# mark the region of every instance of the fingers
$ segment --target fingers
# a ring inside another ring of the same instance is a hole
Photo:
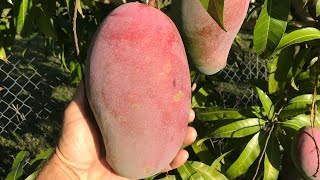
[[[166,172],[177,168],[185,163],[189,157],[189,153],[185,150],[180,150],[174,160],[163,170],[160,172]]]
[[[189,118],[188,122],[190,123],[194,121],[195,117],[195,113],[193,109],[190,109]]]
[[[197,131],[192,127],[188,127],[187,130],[186,135],[183,142],[183,146],[187,146],[193,143],[196,139],[197,135]]]

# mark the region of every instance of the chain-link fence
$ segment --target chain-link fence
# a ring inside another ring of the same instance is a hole
[[[60,71],[60,67],[51,62],[43,62],[43,60],[32,59],[16,60],[13,56],[8,63],[0,62],[0,138],[0,160],[0,179],[3,179],[9,171],[14,156],[21,150],[28,150],[34,155],[44,149],[53,146],[58,136],[61,120],[61,115],[64,108],[72,93],[72,89],[67,84],[69,85],[68,76]]]
[[[61,115],[66,103],[68,103],[73,92],[70,88],[67,76],[61,72],[61,68],[53,63],[42,62],[35,59],[19,61],[11,58],[9,63],[0,62],[0,120],[0,149],[1,153],[0,157],[3,161],[4,165],[0,165],[0,174],[3,178],[8,172],[14,156],[19,150],[27,150],[37,152],[45,148],[52,146],[57,139],[61,122]],[[265,62],[261,60],[253,53],[247,53],[244,58],[240,58],[237,62],[228,64],[226,68],[218,74],[224,78],[224,82],[213,82],[216,91],[220,93],[226,107],[243,107],[257,104],[257,97],[252,89],[247,86],[246,81],[253,78],[267,79],[267,70]]]
[[[227,64],[227,65],[222,71],[217,74],[225,80],[222,82],[213,82],[215,86],[215,91],[219,92],[224,102],[225,107],[237,108],[241,108],[249,106],[256,105],[260,104],[258,97],[253,89],[249,85],[249,80],[257,79],[262,80],[267,80],[268,76],[268,72],[267,65],[265,60],[261,60],[256,54],[252,52],[247,52],[242,58],[237,56],[237,60]]]

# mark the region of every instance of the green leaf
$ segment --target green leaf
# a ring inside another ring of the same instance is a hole
[[[207,165],[203,163],[194,161],[194,162],[191,163],[192,167],[204,178],[202,179],[209,180],[228,180],[223,174],[216,170],[214,168]]]
[[[204,121],[213,121],[225,119],[241,119],[245,118],[239,111],[238,109],[231,108],[213,107],[206,107],[208,108],[196,109],[195,110],[195,111],[197,119]]]
[[[226,156],[232,152],[234,151],[232,150],[231,150],[227,152],[222,154],[223,155],[221,155],[216,159],[214,161],[211,165],[211,167],[216,168],[214,169],[220,170],[218,169],[221,165],[221,162],[224,158]]]
[[[254,47],[257,53],[260,55],[264,53],[267,56],[271,55],[274,52],[286,30],[288,16],[289,14],[291,0],[265,0],[263,7],[256,24],[254,30]]]
[[[247,119],[236,121],[234,121],[225,125],[219,127],[212,132],[209,135],[215,138],[239,138],[254,134],[262,129],[266,122],[266,121],[263,120],[258,118],[249,118],[251,119]]]
[[[209,93],[205,87],[203,87],[198,90],[198,91],[193,94],[192,99],[192,103],[191,107],[193,108],[197,108],[204,107],[204,106],[207,101],[207,96],[208,96],[210,92]]]
[[[214,159],[213,155],[212,155],[207,146],[203,143],[198,144],[197,142],[196,142],[192,144],[192,148],[195,153],[201,161],[207,164],[210,164]]]
[[[283,127],[291,128],[292,129],[296,131],[297,131],[301,128],[305,126],[309,126],[311,125],[310,122],[310,116],[308,115],[303,114],[296,116],[291,119],[284,122],[280,122],[280,126]]]
[[[12,166],[10,173],[7,175],[6,180],[15,180],[19,178],[22,175],[23,171],[23,167],[27,160],[30,154],[26,151],[20,151],[15,158],[15,159]]]
[[[320,15],[320,1],[319,0],[315,0],[316,16],[317,17],[319,17]]]
[[[167,176],[158,180],[176,180],[176,176],[174,175],[165,175]]]
[[[81,0],[77,0],[75,1],[79,1],[77,5],[77,9],[79,13],[82,17],[83,19],[84,17],[81,5]]]
[[[312,54],[311,48],[306,48],[308,49],[304,49],[300,50],[294,59],[294,61],[292,69],[292,74],[293,76],[291,80],[291,85],[294,89],[299,90],[299,88],[296,84],[296,77],[300,74],[302,69],[308,61],[309,63],[312,58],[311,54]]]
[[[186,161],[183,165],[178,168],[178,171],[180,175],[183,180],[204,180],[200,174],[196,172],[196,171],[191,165],[189,161]]]
[[[7,59],[6,54],[4,47],[0,46],[0,60],[6,60]]]
[[[69,14],[70,12],[70,0],[65,0],[65,1],[67,8]]]
[[[15,17],[16,33],[20,35],[25,25],[25,22],[27,14],[31,0],[16,0],[14,4]]]
[[[269,120],[271,120],[273,118],[274,114],[274,106],[271,100],[266,93],[261,90],[260,88],[256,87],[256,92],[257,90],[258,95],[263,107],[266,114]]]
[[[295,50],[293,46],[291,46],[287,48],[282,50],[280,54],[274,59],[269,70],[270,74],[269,75],[269,79],[268,83],[269,93],[272,94],[276,93],[283,92],[284,89],[287,81],[292,78],[289,73],[293,66]]]
[[[280,147],[277,139],[273,131],[272,133],[268,142],[268,143],[264,160],[264,178],[262,179],[273,180],[277,180],[278,178],[279,173],[281,164],[280,149]]]
[[[287,119],[291,117],[293,117],[299,114],[303,114],[307,111],[311,111],[311,107],[313,96],[313,94],[306,94],[295,97],[288,102],[288,105],[283,108],[279,115],[279,117],[283,119]],[[320,95],[317,95],[316,98],[317,101],[320,100]]]
[[[301,28],[303,29],[296,30],[284,36],[281,40],[277,48],[277,50],[280,50],[287,47],[292,45],[295,44],[301,43],[317,39],[320,39],[320,32],[318,29],[310,27],[306,27],[308,28]]]
[[[29,175],[25,180],[35,180],[38,175],[40,171],[39,169],[38,171],[36,171]]]
[[[54,149],[50,148],[44,151],[39,154],[31,161],[29,170],[32,172],[40,169],[43,164],[45,161],[46,160],[50,157],[53,152],[53,150]]]
[[[237,160],[230,166],[226,172],[227,177],[230,179],[234,179],[241,175],[245,174],[248,170],[249,168],[257,158],[261,152],[261,149],[264,147],[260,147],[260,144],[264,144],[265,142],[265,135],[266,133],[262,132],[264,133],[258,132],[260,133],[255,134],[252,138],[248,143],[245,148],[242,152]]]
[[[42,11],[42,10],[38,8],[38,18],[36,18],[36,21],[39,28],[42,33],[44,33],[47,38],[57,39],[57,36],[56,31],[53,25],[53,21],[52,17],[50,17],[47,13]]]
[[[218,23],[221,28],[225,30],[224,25],[224,0],[200,0],[203,6],[214,20]]]

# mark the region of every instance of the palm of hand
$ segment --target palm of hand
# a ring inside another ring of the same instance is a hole
[[[85,95],[83,85],[80,84],[71,103],[69,105],[65,111],[62,133],[56,152],[57,156],[75,172],[80,177],[87,179],[99,179],[122,180],[126,179],[116,174],[105,161],[103,153],[100,148],[102,144],[101,144],[99,139],[100,135],[96,130],[95,125],[89,120],[93,119],[88,111],[89,107]],[[168,171],[181,165],[187,160],[188,154],[185,150],[181,150],[172,162],[164,171]],[[188,127],[187,134],[183,144],[190,144],[195,140],[197,133],[192,127]],[[191,122],[194,118],[194,112],[191,110],[190,117]]]

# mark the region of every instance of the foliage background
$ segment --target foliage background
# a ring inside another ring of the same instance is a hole
[[[204,76],[191,69],[191,78],[199,84],[193,95],[192,104],[196,112],[196,120],[193,124],[199,133],[198,141],[186,148],[190,154],[190,161],[178,169],[167,174],[160,175],[155,178],[180,179],[211,179],[215,178],[224,179],[301,179],[300,175],[296,174],[290,156],[290,144],[294,136],[300,128],[307,125],[318,124],[316,101],[319,97],[313,87],[318,87],[319,70],[318,65],[320,31],[319,30],[320,2],[316,0],[285,0],[281,1],[259,0],[251,2],[247,17],[239,34],[235,40],[229,55],[228,62],[230,66],[238,66],[244,62],[250,53],[264,62],[267,67],[267,78],[263,76],[250,77],[240,84],[255,93],[256,101],[243,106],[233,107],[226,105],[226,99],[219,90],[226,91],[232,91],[238,84],[230,86],[223,72],[212,76]],[[25,57],[33,47],[27,45],[16,51],[15,47],[19,46],[21,38],[29,43],[35,41],[34,36],[41,37],[37,42],[42,46],[46,57],[51,57],[58,60],[61,72],[70,75],[70,86],[76,85],[82,76],[80,63],[85,59],[89,44],[98,25],[107,14],[117,6],[90,0],[81,0],[77,7],[75,1],[63,0],[42,1],[38,0],[6,0],[0,2],[1,17],[0,22],[0,58],[5,62],[10,61],[10,55],[15,56],[15,52],[21,52],[21,58]],[[17,157],[11,172],[18,172],[25,177],[31,173],[20,166],[14,166],[22,162],[26,162],[29,157],[28,153],[20,153]],[[80,55],[77,57],[73,33],[74,8],[79,15],[76,25]],[[11,153],[26,149],[22,144],[19,136],[13,146],[20,146]],[[170,1],[161,1],[161,8],[165,13],[169,7]],[[54,146],[54,140],[48,144],[38,147],[42,149]],[[28,147],[33,158],[39,151]],[[4,139],[2,145],[7,144],[11,139]],[[238,95],[243,93],[239,87]],[[2,172],[7,173],[8,166]],[[45,159],[43,154],[39,159]],[[37,170],[38,166],[33,169]]]

